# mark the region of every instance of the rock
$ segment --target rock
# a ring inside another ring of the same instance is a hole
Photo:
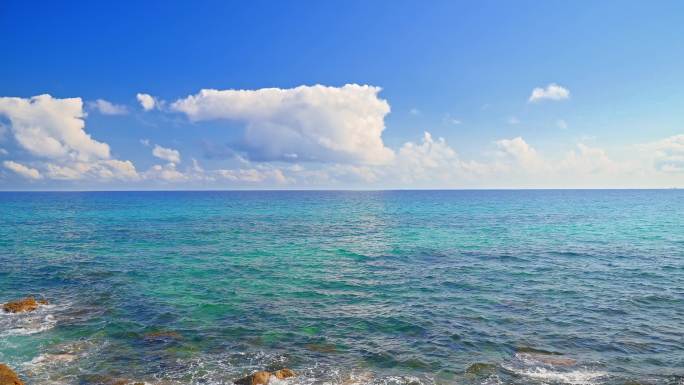
[[[283,368],[274,372],[275,377],[281,380],[287,378],[296,376],[295,372],[288,368]]]
[[[260,371],[253,374],[252,377],[251,381],[251,385],[267,385],[271,376],[271,373],[266,371]]]
[[[517,348],[516,347],[516,352],[519,353],[524,353],[540,355],[563,355],[563,353],[539,349],[527,346],[521,346]]]
[[[365,385],[373,382],[374,375],[370,372],[364,372],[359,374],[355,374],[351,373],[342,381],[341,385]]]
[[[529,353],[521,353],[520,356],[526,359],[530,359],[542,363],[555,366],[573,366],[578,362],[574,359],[570,358],[564,358],[546,355],[547,354]]]
[[[496,368],[497,367],[493,364],[485,363],[475,363],[471,365],[465,370],[466,375],[467,374],[476,375],[485,374],[489,374],[494,372]]]
[[[12,313],[26,312],[36,310],[41,304],[44,305],[48,303],[46,300],[41,300],[37,301],[32,297],[28,297],[23,299],[14,301],[10,301],[3,305],[3,309],[5,312]]]
[[[267,385],[272,377],[274,377],[280,380],[296,376],[296,373],[292,370],[287,368],[283,368],[272,373],[265,371],[259,371],[254,373],[250,375],[234,381],[234,384],[239,385]]]
[[[97,385],[145,385],[145,383],[128,379],[109,376],[110,375],[88,375],[80,378],[80,384]]]
[[[19,378],[14,371],[13,371],[7,366],[3,364],[0,364],[0,385],[25,385]]]
[[[322,353],[336,353],[337,349],[335,345],[331,344],[319,343],[311,343],[313,344],[309,344],[305,345],[305,348],[311,351]]]
[[[173,331],[163,330],[161,331],[151,332],[144,335],[144,340],[179,340],[183,338],[180,333]]]

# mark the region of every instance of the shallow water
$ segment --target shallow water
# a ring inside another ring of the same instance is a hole
[[[369,192],[186,192],[0,193],[0,303],[32,294],[48,298],[52,303],[30,314],[0,314],[0,361],[10,364],[31,384],[97,384],[124,378],[154,384],[226,384],[254,370],[292,367],[301,375],[282,384],[684,384],[684,190],[613,191],[405,191]]]

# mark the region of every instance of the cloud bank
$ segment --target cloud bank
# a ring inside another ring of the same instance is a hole
[[[144,171],[138,171],[132,161],[119,159],[112,154],[109,144],[94,138],[86,131],[84,106],[80,98],[55,98],[49,95],[41,95],[30,98],[0,97],[0,141],[4,142],[0,154],[0,181],[23,178],[28,184],[50,186],[49,180],[121,184],[131,187],[162,186],[184,188],[460,188],[557,187],[636,187],[677,185],[684,182],[684,135],[677,135],[624,149],[627,155],[617,159],[614,152],[580,142],[571,144],[567,152],[544,152],[519,135],[492,140],[484,151],[466,160],[451,143],[426,131],[419,139],[406,141],[392,149],[383,142],[384,120],[390,109],[389,103],[379,97],[380,88],[350,84],[342,87],[304,86],[288,89],[271,88],[255,90],[204,90],[160,108],[160,101],[147,94],[138,94],[144,109],[159,109],[164,114],[183,114],[182,124],[209,121],[219,130],[237,130],[244,142],[226,152],[226,158],[207,160],[213,164],[205,168],[187,153],[192,151],[178,143],[187,160],[183,161],[180,150],[141,140],[146,158],[155,162]],[[101,112],[110,107],[105,102],[89,106]],[[540,92],[550,95],[559,92],[550,86]]]

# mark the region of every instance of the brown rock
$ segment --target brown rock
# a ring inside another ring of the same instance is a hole
[[[269,381],[271,374],[270,372],[264,371],[258,371],[252,375],[251,384],[252,385],[267,385]]]
[[[7,366],[3,364],[0,364],[0,385],[25,385],[18,377],[14,371],[13,371]]]
[[[271,377],[274,376],[278,379],[283,379],[296,376],[295,372],[288,368],[284,368],[273,373],[266,371],[259,371],[254,373],[250,375],[234,381],[234,384],[239,385],[267,385]]]
[[[281,380],[287,378],[296,376],[296,373],[292,370],[288,368],[283,368],[274,372],[275,377]]]
[[[47,301],[41,300],[41,302],[36,301],[33,297],[28,297],[23,299],[9,302],[3,305],[3,309],[5,312],[14,313],[32,311],[37,309],[43,302],[47,303]]]

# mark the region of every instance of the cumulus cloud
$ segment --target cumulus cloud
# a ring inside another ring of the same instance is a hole
[[[90,178],[103,179],[134,179],[138,177],[132,162],[112,159],[109,146],[92,138],[85,130],[83,103],[80,98],[54,98],[49,95],[40,95],[30,98],[0,97],[0,116],[6,117],[10,123],[10,130],[19,146],[37,159],[34,163],[38,173],[52,179],[71,180]],[[13,171],[18,172],[19,168],[12,163]],[[42,174],[37,169],[45,170]]]
[[[84,131],[85,124],[83,118],[83,104],[80,98],[58,99],[46,94],[27,99],[15,97],[0,97],[0,115],[7,117],[11,124],[11,130],[18,143],[29,152],[40,157],[70,159],[84,161],[109,158],[110,150],[107,144],[95,140]]]
[[[145,111],[149,111],[159,107],[161,106],[161,102],[159,100],[152,96],[148,94],[144,93],[137,93],[136,97],[141,106]]]
[[[124,115],[128,113],[126,106],[114,104],[106,100],[102,99],[97,99],[97,100],[89,102],[88,103],[89,108],[98,112],[105,115]]]
[[[174,149],[168,148],[163,147],[156,144],[152,152],[153,155],[158,158],[173,163],[177,163],[181,163],[180,152]]]
[[[143,175],[144,178],[150,180],[160,180],[168,182],[174,182],[185,181],[189,179],[187,175],[177,169],[175,163],[169,163],[165,165],[154,165],[147,171]]]
[[[672,136],[667,138],[645,146],[645,147],[654,152],[654,164],[657,170],[669,173],[684,173],[684,134]]]
[[[570,92],[568,89],[554,83],[548,84],[546,88],[538,87],[533,89],[528,101],[532,103],[544,100],[552,100],[557,101],[567,99],[570,97]]]
[[[96,162],[73,162],[64,164],[48,163],[45,165],[46,169],[46,174],[50,179],[63,180],[137,180],[139,177],[133,164],[131,161],[124,161],[113,159],[107,159]]]
[[[516,137],[512,139],[502,139],[495,142],[499,155],[504,158],[510,159],[528,169],[535,167],[539,167],[543,162],[535,149],[531,146],[521,137]]]
[[[32,180],[42,179],[42,175],[37,169],[31,168],[19,163],[12,161],[3,161],[3,166],[19,175],[28,179],[34,179]]]
[[[245,127],[242,149],[250,159],[268,161],[297,161],[346,162],[368,164],[381,164],[390,162],[394,155],[393,151],[384,145],[381,135],[385,128],[384,118],[390,111],[389,103],[377,96],[381,88],[365,85],[348,84],[342,87],[314,86],[301,86],[289,89],[269,88],[254,90],[223,90],[203,89],[197,94],[178,100],[171,105],[171,109],[185,114],[191,121],[230,120],[243,123]]]

